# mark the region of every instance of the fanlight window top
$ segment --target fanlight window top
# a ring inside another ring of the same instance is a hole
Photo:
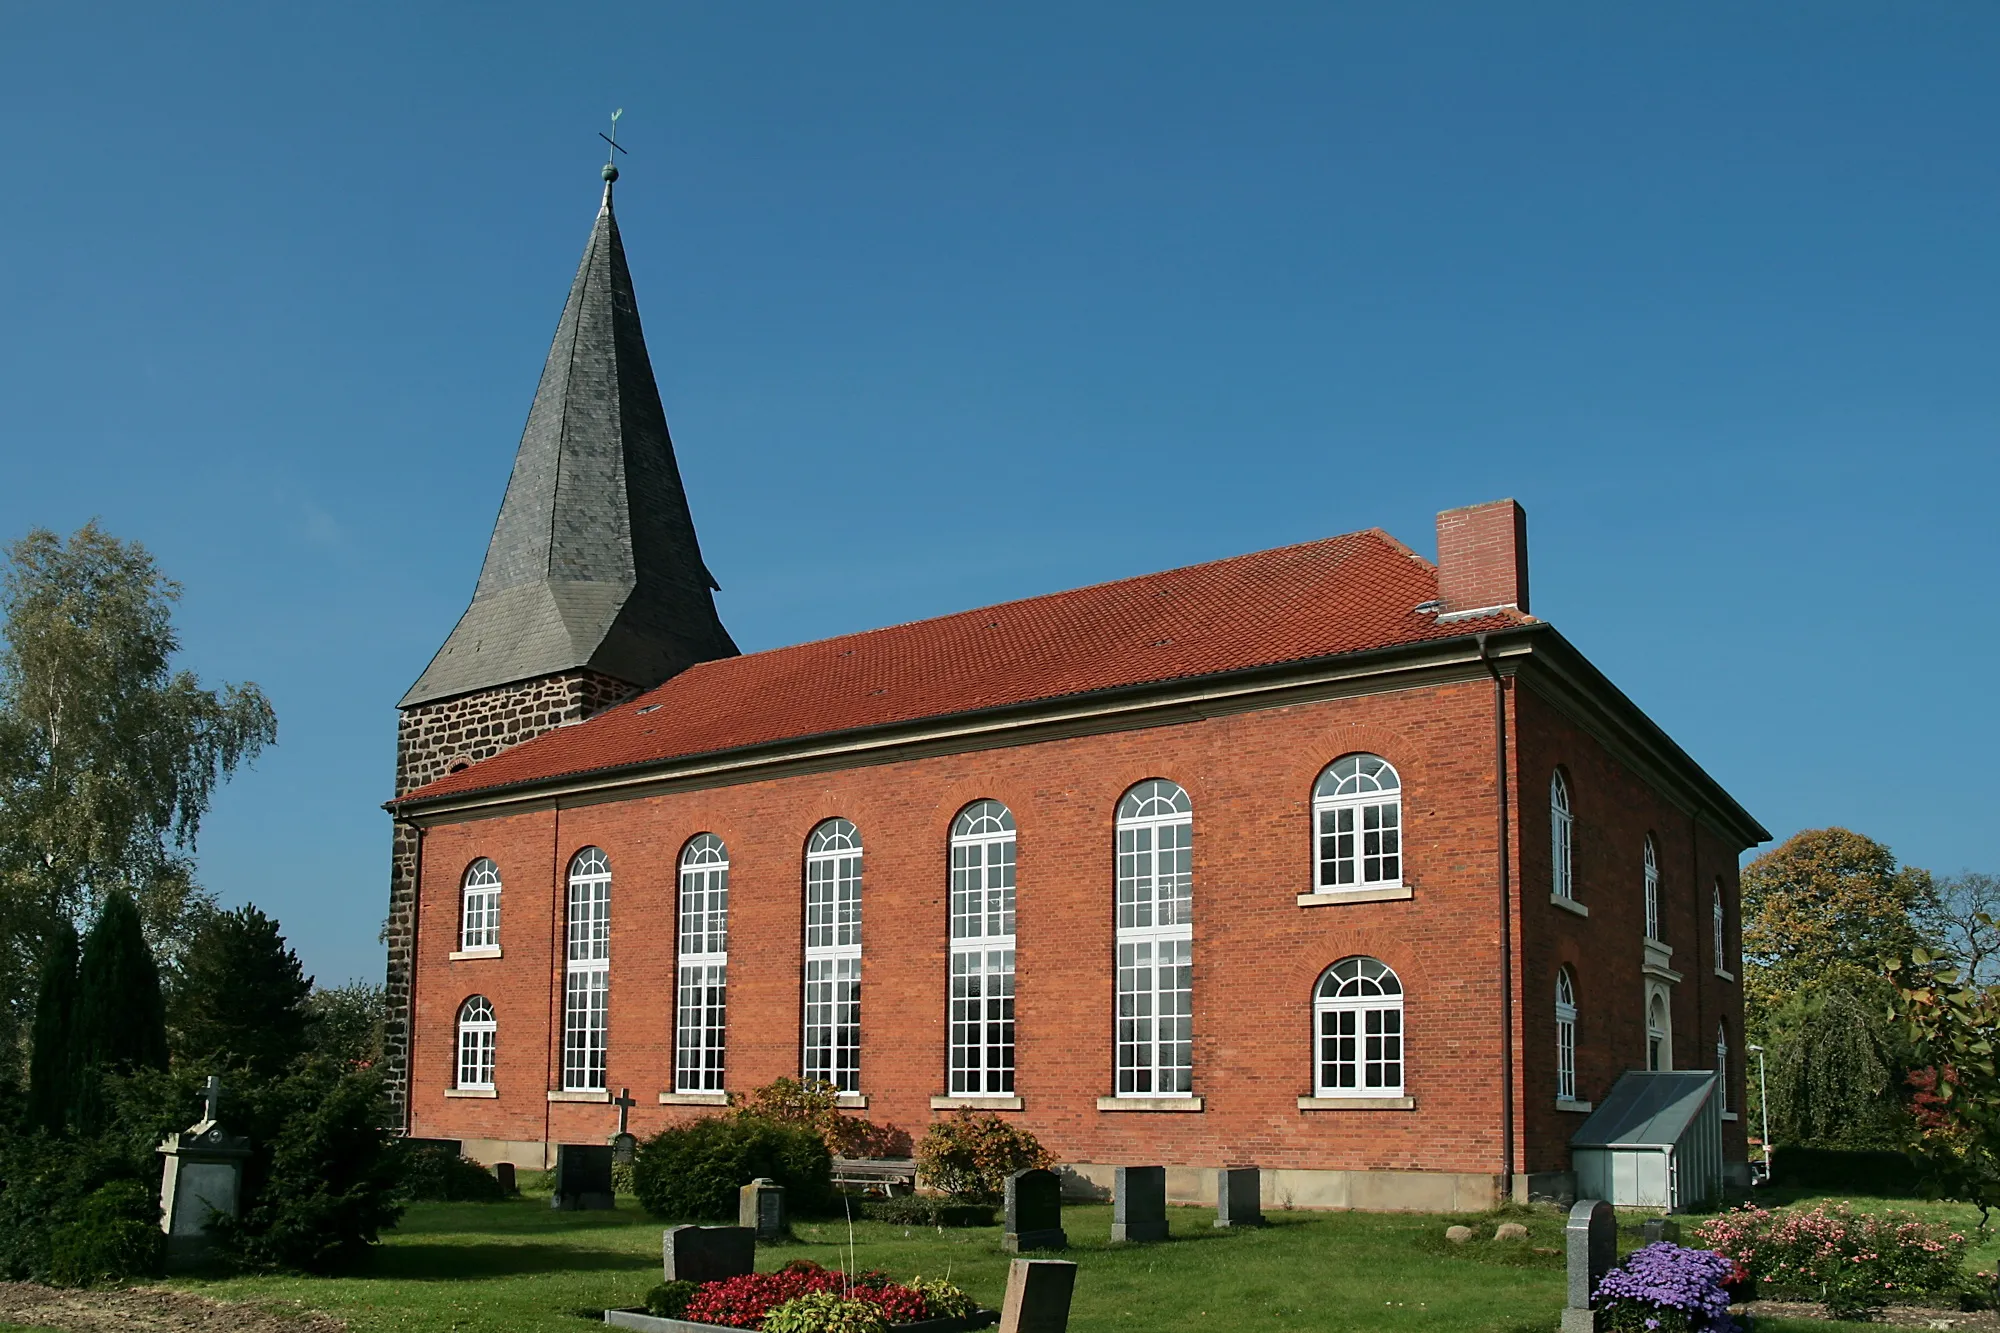
[[[1015,831],[1015,824],[1011,813],[1003,803],[988,799],[976,802],[962,811],[955,821],[952,832],[953,838],[967,838],[986,837]]]
[[[1657,859],[1654,841],[1649,833],[1645,839],[1644,850],[1644,864],[1647,872],[1657,872]]]
[[[1556,1001],[1559,1006],[1573,1009],[1575,1005],[1574,986],[1568,969],[1564,968],[1558,971],[1556,986]]]
[[[466,871],[464,883],[466,888],[499,888],[502,882],[496,865],[490,858],[481,857],[474,861]]]
[[[824,822],[815,828],[809,841],[808,854],[862,850],[862,842],[856,826],[845,818],[835,818]]]
[[[585,848],[578,852],[571,862],[570,872],[571,878],[608,877],[610,873],[606,854],[599,848],[593,846]]]
[[[1551,784],[1551,803],[1554,810],[1564,815],[1570,814],[1571,809],[1569,787],[1563,775],[1559,769],[1553,774]]]
[[[1400,786],[1398,773],[1387,761],[1373,754],[1362,753],[1344,756],[1324,770],[1315,786],[1315,797],[1326,798],[1397,792]]]
[[[494,1012],[489,1000],[483,995],[470,996],[463,1004],[459,1014],[460,1024],[494,1023]]]
[[[1322,999],[1340,999],[1402,995],[1402,989],[1399,978],[1389,967],[1374,958],[1355,957],[1339,961],[1324,974],[1318,988],[1318,996]]]
[[[728,861],[726,846],[720,838],[711,833],[702,833],[690,841],[683,853],[682,864],[684,868],[727,865]]]
[[[1137,784],[1125,794],[1119,805],[1117,817],[1122,820],[1132,820],[1168,817],[1191,814],[1191,800],[1179,785],[1165,779],[1154,779]]]

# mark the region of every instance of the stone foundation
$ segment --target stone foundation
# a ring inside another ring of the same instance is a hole
[[[1266,1169],[1260,1175],[1260,1201],[1268,1209],[1446,1212],[1472,1212],[1490,1209],[1499,1201],[1498,1178],[1491,1174],[1380,1170]],[[1167,1196],[1169,1203],[1212,1205],[1216,1203],[1216,1168],[1167,1167]],[[1077,1202],[1109,1199],[1115,1166],[1095,1164],[1071,1164],[1060,1168],[1066,1199]]]

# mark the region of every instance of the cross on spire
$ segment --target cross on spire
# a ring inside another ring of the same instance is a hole
[[[621,107],[611,114],[611,133],[599,132],[599,137],[605,140],[609,146],[606,163],[602,170],[602,175],[607,184],[615,181],[619,175],[615,156],[629,151],[616,142],[617,123],[624,111]]]

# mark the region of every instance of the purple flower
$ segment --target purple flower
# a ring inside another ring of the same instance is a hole
[[[1732,1261],[1718,1254],[1662,1242],[1639,1250],[1601,1279],[1594,1294],[1594,1303],[1610,1315],[1611,1326],[1682,1333],[1733,1333],[1737,1327],[1728,1314],[1729,1298],[1722,1286],[1734,1270]]]

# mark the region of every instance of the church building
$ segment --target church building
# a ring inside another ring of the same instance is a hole
[[[391,1081],[408,1134],[461,1140],[470,1156],[542,1167],[558,1143],[603,1143],[625,1113],[641,1137],[785,1075],[832,1082],[855,1113],[920,1138],[933,1120],[967,1107],[1017,1119],[1082,1182],[1107,1181],[1115,1164],[1166,1164],[1174,1197],[1199,1198],[1217,1166],[1259,1165],[1273,1205],[1464,1210],[1574,1188],[1570,1138],[1626,1070],[1715,1070],[1724,1158],[1739,1175],[1745,1158],[1737,863],[1768,832],[1530,605],[1526,515],[1509,499],[1440,513],[1435,563],[1379,528],[812,643],[742,654],[720,621],[647,353],[606,169],[605,193],[550,350],[471,604],[400,706],[390,918]]]

